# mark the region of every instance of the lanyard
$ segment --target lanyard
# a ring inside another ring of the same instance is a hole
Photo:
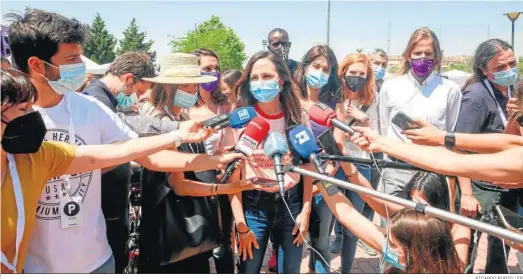
[[[17,222],[16,239],[15,254],[12,265],[8,260],[4,253],[1,251],[1,262],[14,273],[17,273],[16,268],[17,262],[18,260],[19,248],[23,237],[25,224],[25,217],[23,195],[20,181],[16,166],[15,157],[11,154],[7,154],[8,163],[13,186],[17,210]]]
[[[68,129],[69,139],[68,143],[72,145],[76,145],[75,140],[76,139],[74,126],[73,124],[73,120],[71,107],[70,105],[71,101],[69,99],[69,94],[78,94],[76,93],[69,93],[64,95],[64,100],[66,103],[67,108],[67,112],[69,115],[69,120]],[[70,181],[70,177],[67,173],[64,177],[65,189],[70,198],[71,197],[72,197]]]
[[[490,84],[486,78],[484,81],[483,81],[487,88],[491,96],[493,97],[496,104],[501,118],[504,126],[505,128],[507,124],[507,119],[501,107],[497,101],[495,97],[494,92]],[[511,96],[511,91],[509,86],[508,91],[509,89],[508,95]]]

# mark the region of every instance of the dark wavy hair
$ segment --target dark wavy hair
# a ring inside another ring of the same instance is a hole
[[[487,69],[488,62],[496,56],[500,50],[513,50],[512,46],[504,40],[493,38],[495,39],[490,39],[480,44],[475,51],[473,62],[473,74],[466,82],[462,89],[464,91],[467,86],[473,83],[479,82],[487,78],[482,71]]]
[[[321,88],[319,98],[320,102],[328,104],[335,102],[337,103],[343,100],[341,92],[341,83],[337,74],[338,70],[338,65],[336,57],[334,53],[330,47],[325,45],[317,45],[310,49],[304,56],[300,65],[294,74],[294,81],[299,92],[302,98],[308,98],[306,76],[307,69],[314,60],[319,57],[325,58],[330,68],[329,80],[327,84]]]
[[[284,60],[280,57],[267,51],[260,51],[252,56],[249,60],[243,73],[240,79],[234,87],[233,92],[232,100],[236,100],[233,109],[248,106],[254,106],[259,102],[255,99],[250,90],[250,77],[253,66],[258,60],[266,58],[270,60],[274,65],[279,76],[284,82],[279,97],[284,109],[285,117],[287,121],[292,121],[296,124],[302,124],[301,111],[301,104],[297,93],[295,92],[293,83],[290,72]]]
[[[38,98],[38,93],[35,87],[29,79],[26,74],[14,69],[1,69],[1,110],[2,112],[8,109],[14,105],[26,102],[32,100],[36,102]]]
[[[416,172],[414,175],[406,185],[406,192],[410,195],[414,191],[418,191],[423,193],[427,199],[427,202],[433,207],[448,211],[450,211],[450,202],[449,189],[448,184],[444,175],[428,172]]]

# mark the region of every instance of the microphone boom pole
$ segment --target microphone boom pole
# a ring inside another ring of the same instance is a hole
[[[523,244],[523,234],[515,232],[459,215],[426,205],[421,203],[417,203],[373,190],[327,176],[300,168],[292,165],[287,165],[286,169],[292,172],[308,176],[331,183],[339,187],[357,192],[362,193],[415,210],[423,214],[427,214],[438,218],[447,221],[463,225],[470,228],[501,238]]]
[[[325,160],[334,161],[338,161],[354,163],[359,164],[374,166],[378,168],[390,168],[408,170],[416,171],[420,171],[431,172],[415,166],[410,164],[406,163],[391,162],[383,160],[376,160],[376,161],[369,159],[364,159],[347,156],[332,155],[324,154],[319,154],[319,158]]]

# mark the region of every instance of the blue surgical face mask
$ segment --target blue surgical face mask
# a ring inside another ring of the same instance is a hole
[[[138,98],[137,97],[136,93],[132,93],[131,95],[127,96],[124,92],[120,92],[116,97],[116,98],[118,102],[118,106],[123,108],[128,107],[130,107],[136,103]]]
[[[515,84],[517,80],[518,74],[518,67],[514,67],[514,68],[504,71],[497,72],[493,73],[494,78],[493,82],[501,86],[510,86]]]
[[[388,245],[388,239],[384,238],[382,245],[383,257],[380,261],[380,269],[382,273],[383,273],[390,268],[395,268],[404,271],[406,270],[406,266],[403,265],[399,263],[399,256],[397,252]]]
[[[380,80],[384,78],[385,74],[385,69],[383,67],[379,66],[373,66],[373,70],[375,75],[375,80]]]
[[[178,89],[177,90],[175,94],[174,100],[173,104],[178,107],[185,108],[189,108],[193,107],[196,103],[198,99],[198,94],[191,94],[182,90]]]
[[[53,90],[57,92],[58,94],[63,95],[67,93],[74,92],[82,85],[86,77],[86,66],[84,62],[73,64],[64,65],[56,66],[44,61],[47,64],[51,66],[59,69],[60,75],[60,79],[56,81],[52,81],[48,79],[44,76]]]
[[[324,86],[328,83],[329,75],[326,74],[319,70],[313,68],[309,68],[307,72],[306,78],[307,84],[312,88],[316,88],[314,89],[320,88]]]
[[[277,78],[276,80],[272,80],[252,81],[250,83],[250,90],[253,95],[258,101],[263,103],[272,101],[279,94],[280,90]]]

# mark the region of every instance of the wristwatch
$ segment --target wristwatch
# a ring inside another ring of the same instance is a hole
[[[444,144],[446,148],[452,151],[453,149],[454,151],[455,143],[456,143],[455,136],[454,132],[447,132],[447,135],[446,133]]]

